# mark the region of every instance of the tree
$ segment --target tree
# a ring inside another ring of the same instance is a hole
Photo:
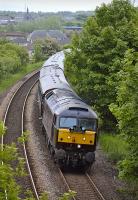
[[[121,133],[123,134],[127,141],[129,145],[129,153],[126,158],[122,161],[121,161],[119,165],[120,171],[120,177],[124,178],[130,181],[135,180],[138,184],[138,89],[137,91],[138,85],[138,63],[137,61],[138,53],[133,50],[129,49],[130,50],[127,50],[125,54],[125,58],[123,62],[123,66],[122,71],[118,72],[118,76],[120,77],[119,85],[117,89],[117,102],[110,105],[110,109],[117,119],[118,121],[118,125]]]
[[[29,56],[27,50],[25,48],[12,43],[4,39],[2,40],[0,40],[0,80],[4,78],[6,76],[10,74],[13,74],[20,70],[22,70],[26,66],[29,61]]]
[[[124,55],[127,49],[132,48],[136,50],[137,48],[136,18],[137,9],[127,0],[113,0],[110,4],[106,5],[104,4],[99,8],[96,9],[96,13],[95,17],[90,17],[85,25],[83,30],[79,37],[75,36],[72,42],[71,52],[66,55],[65,66],[65,71],[66,75],[73,86],[80,96],[88,103],[94,107],[99,114],[103,122],[103,128],[107,130],[115,130],[116,125],[117,121],[112,113],[109,108],[110,104],[116,101],[116,97],[118,82],[118,73],[122,68],[122,60],[124,59]]]
[[[21,63],[21,66],[25,67],[25,66],[29,61],[29,56],[27,50],[25,48],[15,44],[11,43],[8,43],[4,45],[4,49],[7,51],[12,49],[12,50],[16,52],[16,54],[19,58]]]
[[[49,29],[54,30],[61,29],[61,26],[62,20],[60,16],[48,15],[50,16],[42,17],[35,16],[35,19],[33,20],[21,22],[14,26],[15,31],[27,32],[27,33],[29,32],[30,33],[34,31],[35,30],[51,30]]]
[[[48,59],[48,57],[52,55],[58,51],[60,51],[60,47],[56,41],[56,40],[47,37],[46,39],[42,40],[37,40],[34,44],[34,57],[35,61],[40,61]]]

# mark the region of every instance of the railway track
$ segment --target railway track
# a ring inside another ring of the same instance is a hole
[[[26,159],[26,167],[28,171],[29,176],[26,176],[28,177],[22,179],[18,179],[17,182],[24,188],[24,192],[27,189],[33,189],[35,196],[36,199],[39,200],[39,198],[37,190],[34,182],[29,163],[29,160],[27,154],[25,142],[23,146],[18,144],[17,139],[19,137],[23,134],[24,128],[24,112],[27,99],[31,91],[35,84],[38,77],[38,72],[34,75],[26,80],[14,94],[7,108],[6,113],[4,118],[4,122],[7,128],[7,133],[2,140],[2,144],[9,144],[13,142],[16,143],[19,150],[20,155]],[[68,173],[64,173],[63,174],[61,170],[59,170],[63,180],[66,186],[67,190],[73,190],[77,192],[77,196],[72,199],[74,200],[82,200],[86,199],[93,200],[105,200],[104,198],[88,174]],[[7,194],[5,190],[5,199],[7,199]],[[24,199],[24,194],[21,194],[21,198],[23,197]]]
[[[88,173],[83,174],[77,173],[68,173],[62,172],[59,168],[59,172],[65,184],[67,189],[69,190],[73,190],[73,191],[77,192],[76,197],[73,197],[73,200],[82,200],[86,199],[91,200],[105,200],[105,199],[91,178],[88,174]]]
[[[23,133],[23,120],[25,104],[31,90],[35,84],[38,79],[38,77],[39,73],[37,71],[36,73],[26,80],[17,90],[12,97],[7,108],[4,118],[4,123],[7,128],[7,132],[2,139],[2,150],[3,148],[3,144],[10,144],[13,142],[17,145],[20,156],[25,158],[26,162],[26,166],[25,167],[27,171],[28,169],[28,176],[23,178],[17,178],[17,180],[18,184],[22,186],[24,192],[21,195],[20,198],[24,198],[24,193],[25,191],[29,189],[34,191],[34,194],[37,200],[39,199],[35,185],[33,179],[30,167],[29,162],[27,155],[25,143],[23,145],[19,144],[17,140]],[[5,190],[5,196],[7,200],[7,193]]]

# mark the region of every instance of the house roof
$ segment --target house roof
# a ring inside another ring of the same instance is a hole
[[[18,44],[26,44],[27,43],[27,39],[22,37],[17,37],[11,40],[11,41]]]
[[[59,30],[35,30],[37,31],[33,31],[28,37],[28,41],[32,41],[33,42],[39,39],[43,39],[47,37],[50,37],[57,40],[57,42],[61,43],[59,44],[64,44],[69,43],[69,39],[64,33]]]
[[[9,36],[16,37],[26,37],[26,33],[20,32],[0,32],[0,36],[3,37],[4,36],[5,37]]]

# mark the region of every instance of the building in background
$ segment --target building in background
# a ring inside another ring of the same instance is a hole
[[[27,38],[27,41],[32,44],[37,40],[42,39],[44,39],[48,37],[49,38],[55,39],[57,42],[58,43],[62,45],[67,44],[71,41],[69,39],[66,35],[66,34],[59,30],[36,30],[34,31],[30,34],[29,35]]]
[[[18,32],[0,32],[0,38],[3,38],[9,40],[9,41],[17,44],[23,46],[27,47],[28,44],[27,39],[27,34],[26,33]]]

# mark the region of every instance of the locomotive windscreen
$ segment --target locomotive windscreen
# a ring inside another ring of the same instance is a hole
[[[75,126],[77,126],[77,119],[76,118],[68,117],[61,117],[60,120],[60,128],[69,128]]]
[[[78,127],[83,130],[94,130],[95,132],[96,128],[96,120],[94,119],[79,119],[71,117],[61,117],[60,120],[60,128],[67,128]]]
[[[79,119],[79,126],[81,129],[90,130],[94,130],[95,132],[96,128],[96,120],[94,119]]]

